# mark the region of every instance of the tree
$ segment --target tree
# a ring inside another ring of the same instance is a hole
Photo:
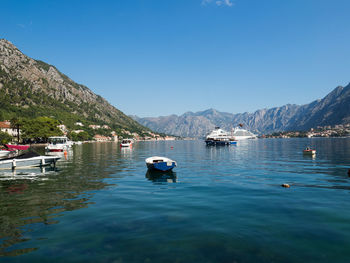
[[[5,119],[4,120],[4,115],[3,111],[0,111],[0,121],[4,121]]]
[[[74,132],[72,132],[67,136],[73,141],[85,141],[91,139],[91,136],[85,131],[77,133]]]
[[[81,132],[78,134],[78,139],[81,141],[85,141],[91,139],[91,136],[85,131]]]
[[[68,132],[68,138],[73,141],[78,141],[78,134],[74,132],[70,132],[69,134]]]
[[[19,142],[20,138],[19,139],[20,133],[19,135],[20,126],[20,122],[18,118],[16,117],[15,117],[10,120],[11,126],[12,129],[16,129],[17,131],[17,142]]]
[[[22,130],[22,138],[25,139],[33,139],[37,141],[47,141],[48,137],[55,136],[60,136],[62,135],[62,131],[58,128],[59,122],[56,120],[51,118],[45,117],[38,117],[38,118],[30,120],[26,119],[23,119],[20,124],[21,124]]]
[[[0,131],[0,143],[2,144],[6,144],[12,141],[12,136],[5,132]]]

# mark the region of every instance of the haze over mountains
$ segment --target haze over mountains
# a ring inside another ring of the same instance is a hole
[[[203,137],[216,126],[229,130],[237,126],[241,123],[248,129],[259,134],[266,134],[278,131],[307,130],[314,127],[320,126],[350,123],[350,83],[345,87],[339,86],[322,99],[303,105],[288,104],[283,106],[269,109],[262,109],[258,110],[253,113],[241,113],[235,114],[224,112],[220,112],[214,109],[210,109],[194,113],[188,112],[179,116],[175,115],[156,117],[151,117],[141,118],[133,116],[139,123],[155,131],[185,137]]]

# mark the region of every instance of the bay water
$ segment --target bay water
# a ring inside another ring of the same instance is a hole
[[[65,160],[64,155],[55,168],[0,171],[0,262],[228,262],[349,262],[350,254],[350,178],[347,173],[350,168],[350,138],[306,138],[302,139],[261,139],[241,141],[235,146],[207,147],[203,141],[172,141],[138,142],[131,148],[121,149],[116,142],[76,144]],[[148,173],[144,159],[155,155],[169,157],[179,163],[172,173]],[[307,146],[314,146],[317,151],[316,157],[304,156],[301,151]],[[290,188],[281,187],[286,183]]]

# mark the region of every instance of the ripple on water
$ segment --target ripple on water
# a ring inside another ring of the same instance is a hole
[[[64,261],[117,262],[346,262],[350,256],[348,248],[350,228],[349,178],[347,174],[350,161],[350,140],[338,139],[260,139],[240,142],[234,147],[206,147],[202,141],[148,142],[139,142],[131,149],[120,149],[117,143],[98,143],[75,146],[68,159],[60,161],[55,171],[0,172],[0,239],[0,254],[6,262]],[[144,159],[152,155],[166,156],[177,161],[178,167],[171,173],[150,174],[146,169]],[[302,150],[307,144],[317,148],[317,155],[313,158],[302,155]],[[290,188],[280,187],[284,183],[290,184]]]

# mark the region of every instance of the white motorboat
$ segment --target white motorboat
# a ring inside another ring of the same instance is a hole
[[[132,140],[134,139],[123,139],[120,145],[120,147],[131,147],[134,141]]]
[[[166,157],[152,156],[154,157],[150,157],[145,160],[147,168],[150,170],[167,171],[171,171],[174,167],[178,166],[177,165],[176,161],[174,161]]]
[[[6,150],[0,150],[0,159],[3,158],[4,158],[8,157],[11,152],[12,151]]]
[[[65,136],[56,136],[52,137],[49,137],[48,139],[49,145],[45,147],[45,150],[49,152],[63,152],[67,150],[72,146],[72,142],[68,140],[69,139]]]
[[[61,158],[57,156],[41,156],[38,154],[33,152],[29,152],[17,156],[0,160],[0,169],[10,169],[23,168],[36,167],[40,167],[52,165],[56,166],[55,165],[57,161],[57,160]]]

